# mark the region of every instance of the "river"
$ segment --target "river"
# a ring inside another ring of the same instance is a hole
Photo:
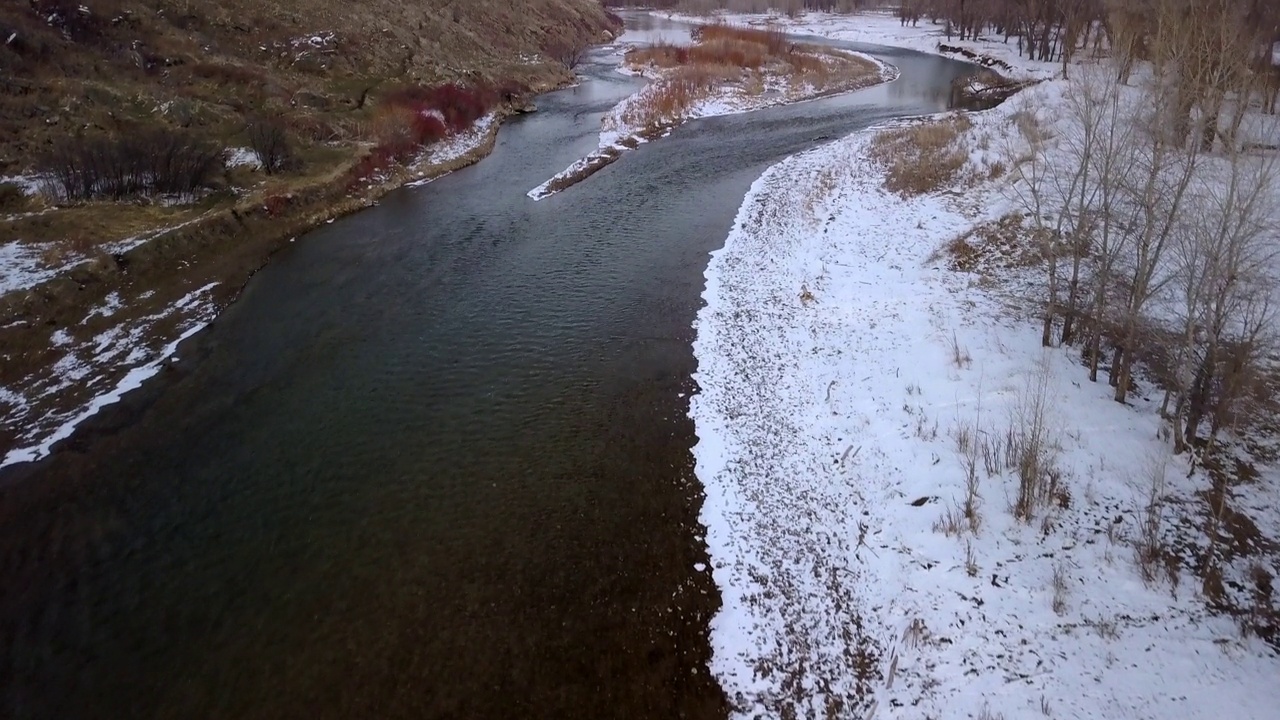
[[[524,193],[595,147],[601,114],[640,85],[618,73],[612,50],[596,50],[582,66],[583,84],[538,98],[539,112],[507,122],[489,159],[427,185],[394,192],[374,208],[315,230],[275,256],[210,328],[185,343],[161,375],[84,425],[47,460],[0,472],[0,716],[11,718],[708,718],[724,716],[727,702],[705,669],[707,620],[718,606],[697,521],[701,492],[692,472],[693,427],[686,415],[694,361],[690,348],[708,254],[722,244],[748,186],[773,162],[817,143],[895,117],[945,109],[951,80],[970,66],[913,52],[876,48],[875,54],[902,69],[899,81],[845,96],[687,124],[563,193],[535,204]],[[683,34],[682,26],[644,15],[629,15],[634,40]]]

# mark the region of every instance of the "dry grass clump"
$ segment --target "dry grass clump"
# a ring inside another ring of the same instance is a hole
[[[730,26],[720,23],[702,25],[694,29],[691,35],[695,41],[707,43],[721,41],[743,42],[763,46],[772,55],[782,54],[792,46],[785,33],[778,27],[772,26],[762,29]]]
[[[889,129],[878,133],[872,142],[869,156],[886,168],[885,188],[904,196],[918,195],[937,191],[952,183],[957,177],[969,157],[969,152],[960,139],[961,134],[972,128],[967,116],[957,114],[942,120]]]
[[[656,131],[685,117],[693,105],[710,95],[716,88],[721,80],[716,74],[704,68],[688,67],[682,68],[660,81],[632,101],[622,115],[622,120],[629,125],[644,128],[649,132]]]
[[[628,63],[667,68],[695,65],[716,65],[755,70],[771,62],[796,54],[780,30],[762,30],[730,27],[723,25],[705,25],[694,29],[692,36],[695,42],[692,46],[677,45],[667,42],[660,42],[652,46],[630,50],[625,56]]]
[[[994,220],[981,223],[953,238],[929,257],[930,262],[945,261],[948,268],[956,271],[982,273],[1006,269],[1035,266],[1043,260],[1041,252],[1030,240],[1031,234],[1028,229],[1025,216],[1019,213],[1011,213]]]

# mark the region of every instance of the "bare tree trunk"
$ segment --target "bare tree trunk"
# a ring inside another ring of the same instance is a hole
[[[1077,249],[1073,248],[1073,252],[1071,276],[1068,284],[1067,305],[1064,316],[1061,340],[1062,345],[1070,345],[1074,339],[1074,326],[1079,309],[1079,283],[1082,255]]]

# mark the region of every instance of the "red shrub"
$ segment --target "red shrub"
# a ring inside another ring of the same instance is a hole
[[[467,129],[488,110],[489,100],[483,90],[466,88],[453,84],[447,84],[433,89],[428,101],[431,109],[439,111],[444,117],[444,122],[452,132],[459,132]]]
[[[281,214],[291,201],[290,197],[286,195],[271,195],[264,200],[264,209],[269,217],[275,217]]]
[[[418,145],[427,145],[443,139],[448,135],[448,129],[442,119],[434,114],[426,114],[419,112],[413,116],[411,123],[413,135]]]
[[[439,114],[448,130],[457,133],[465,130],[486,113],[494,101],[498,91],[477,87],[466,87],[451,83],[433,88],[426,88],[418,86],[406,86],[388,92],[382,99],[382,105],[407,109],[418,115],[429,116],[435,112]]]
[[[440,141],[450,134],[466,130],[489,109],[501,92],[516,92],[518,85],[504,86],[502,90],[449,84],[433,88],[407,86],[394,89],[383,95],[371,119],[370,129],[377,146],[350,170],[347,190],[353,191],[368,183],[373,176],[397,163],[410,159],[421,147]]]

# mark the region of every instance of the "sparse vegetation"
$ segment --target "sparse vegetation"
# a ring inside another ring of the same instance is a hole
[[[696,103],[727,88],[746,96],[757,97],[771,84],[783,92],[794,94],[805,88],[829,91],[849,90],[865,84],[877,76],[877,66],[862,57],[817,46],[792,43],[780,29],[773,27],[762,29],[708,24],[697,27],[692,34],[694,44],[686,46],[660,42],[652,46],[632,49],[625,58],[630,66],[661,70],[664,76],[628,106],[621,119],[627,125],[656,132],[682,120]]]
[[[1029,522],[1040,508],[1057,497],[1062,473],[1055,463],[1057,444],[1055,420],[1050,411],[1048,390],[1051,376],[1051,367],[1046,359],[1042,359],[1018,396],[1013,407],[1005,440],[1006,464],[1015,471],[1018,486],[1013,504],[1013,515],[1024,522]]]
[[[870,157],[886,169],[886,188],[901,195],[909,196],[935,192],[948,186],[958,178],[970,155],[963,144],[958,142],[959,136],[973,125],[965,115],[957,114],[942,120],[915,123],[904,127],[887,129],[878,133],[871,144]]]
[[[1052,609],[1056,614],[1061,615],[1065,613],[1067,608],[1067,600],[1069,593],[1069,587],[1064,564],[1060,562],[1054,565],[1052,577]]]
[[[269,175],[289,170],[295,165],[297,160],[289,141],[287,128],[279,117],[271,118],[256,118],[249,124],[248,131],[250,147],[255,154],[264,172]]]
[[[0,183],[0,212],[6,212],[10,213],[22,211],[27,207],[28,201],[25,193],[22,187],[14,183]]]

